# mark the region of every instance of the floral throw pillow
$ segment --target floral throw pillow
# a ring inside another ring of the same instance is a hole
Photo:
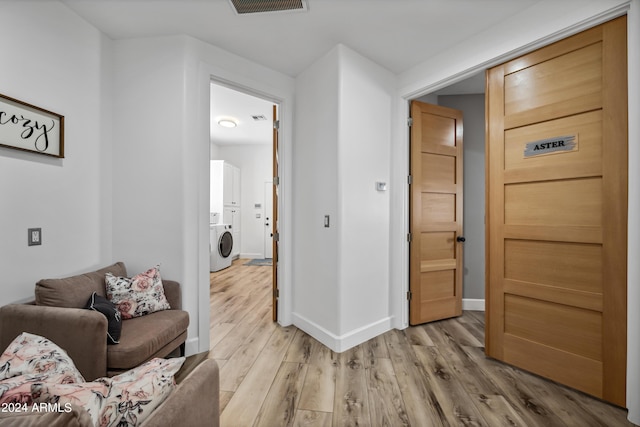
[[[158,311],[171,309],[164,293],[164,289],[160,274],[159,265],[144,272],[130,278],[113,276],[110,272],[105,274],[105,281],[107,298],[116,305],[121,314],[123,319],[128,319],[145,315]]]
[[[69,382],[84,382],[84,379],[67,353],[61,348],[51,341],[41,336],[36,335],[24,332],[14,339],[4,352],[0,356],[0,380],[22,375],[39,374],[66,374],[69,378]]]
[[[72,378],[65,374],[57,374],[35,374],[21,375],[6,379],[0,381],[0,405],[8,404],[12,403],[17,404],[24,404],[31,405],[33,402],[31,391],[31,386],[35,384],[46,382],[51,383],[68,384],[73,383]]]
[[[0,357],[0,403],[31,403],[30,385],[39,382],[74,383],[84,382],[84,379],[66,352],[48,339],[40,336],[28,333],[23,333],[14,339]]]
[[[93,421],[94,425],[123,427],[136,426],[143,422],[155,408],[159,406],[176,387],[174,376],[184,362],[185,358],[163,359],[155,358],[136,368],[111,378],[102,378],[90,383],[76,384],[54,384],[48,383],[32,385],[31,390],[35,403],[57,403],[62,406],[68,403],[79,405],[86,409]]]

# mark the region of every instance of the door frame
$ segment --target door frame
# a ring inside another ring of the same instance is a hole
[[[406,297],[409,287],[409,244],[405,237],[409,232],[409,207],[410,191],[407,179],[409,174],[410,134],[407,119],[410,115],[410,101],[414,100],[466,79],[487,69],[528,53],[623,15],[628,14],[628,76],[640,75],[640,42],[637,37],[640,33],[640,2],[636,1],[632,6],[628,3],[621,4],[535,41],[503,54],[498,55],[486,61],[467,67],[447,76],[422,85],[400,89],[396,106],[395,128],[397,137],[402,143],[397,155],[392,161],[393,180],[398,183],[394,188],[397,195],[390,201],[401,207],[391,211],[391,232],[399,243],[391,249],[390,280],[402,284],[393,289],[390,296],[390,304],[393,317],[392,326],[401,330],[409,326],[409,303]],[[627,297],[628,304],[627,369],[627,405],[631,416],[633,409],[629,407],[640,394],[640,368],[629,362],[640,359],[640,338],[632,334],[640,324],[640,314],[636,308],[640,303],[640,290],[629,285]],[[630,221],[635,218],[640,218],[640,196],[630,191],[628,202],[628,246],[627,250],[628,264],[627,279],[628,283],[640,283],[640,267],[634,264],[640,256],[640,223]],[[640,172],[636,166],[640,163],[640,148],[635,144],[629,144],[628,160],[629,164],[628,185],[630,189],[640,187]],[[640,81],[630,78],[628,84],[628,117],[640,117],[640,101],[637,96],[640,92]],[[629,119],[628,141],[640,141],[640,124]],[[635,406],[636,417],[640,417],[640,407]],[[636,387],[633,391],[629,392],[629,387]]]
[[[400,218],[392,216],[392,222],[396,220],[402,222],[401,236],[407,236],[409,232],[409,208],[410,190],[407,179],[410,169],[410,127],[406,124],[410,114],[410,102],[467,79],[490,68],[541,48],[628,13],[630,5],[624,4],[557,32],[541,38],[533,42],[484,62],[472,66],[442,79],[418,88],[409,89],[405,92],[399,92],[396,121],[398,129],[402,129],[401,140],[403,141],[401,157],[403,163],[395,175],[396,181],[402,183],[402,189],[397,188],[401,197],[401,201],[397,201],[402,208],[402,214]],[[398,252],[397,259],[401,261],[397,269],[392,258],[391,277],[402,277],[402,287],[392,292],[390,301],[395,320],[392,326],[398,329],[403,329],[409,326],[408,317],[409,303],[406,297],[409,290],[409,243],[405,237],[402,247]],[[640,48],[640,44],[636,45],[629,36],[628,43],[628,55],[637,54],[632,50]],[[640,115],[640,111],[632,108],[630,101],[628,115],[634,118],[633,114]],[[629,259],[633,255],[640,258],[640,246],[635,253],[629,246]],[[631,101],[634,88],[630,78],[628,93]],[[634,212],[640,218],[640,211],[636,212],[629,210],[629,219]],[[630,173],[629,178],[629,188],[633,188],[632,178]],[[629,165],[632,161],[632,154],[630,150],[629,159]],[[630,129],[628,139],[632,141],[632,134]],[[391,230],[398,233],[392,223]],[[629,64],[633,63],[633,59],[630,55]],[[640,282],[640,274],[635,277]],[[633,236],[629,235],[629,243]],[[640,185],[640,180],[635,184]]]
[[[220,70],[207,70],[203,68],[200,72],[201,81],[206,80],[207,87],[206,92],[206,113],[202,116],[207,123],[207,130],[210,118],[209,109],[210,100],[209,85],[213,83],[253,96],[263,99],[276,105],[280,122],[278,153],[280,160],[277,173],[280,178],[280,185],[278,202],[281,249],[278,267],[278,286],[279,290],[278,323],[282,326],[288,326],[292,324],[292,314],[291,303],[292,288],[290,283],[291,273],[291,266],[288,262],[291,258],[291,239],[289,231],[292,208],[289,199],[285,197],[290,191],[292,179],[289,172],[291,168],[291,144],[293,108],[293,93],[271,93],[272,88],[268,86],[265,90],[259,89],[263,86],[255,81],[246,79],[225,73]],[[208,331],[199,333],[200,351],[209,347],[209,325],[211,320],[209,289],[209,279],[201,283],[198,290],[199,308],[199,314],[198,323],[200,331]],[[208,228],[209,208],[209,166],[201,173],[201,185],[206,188],[202,193],[206,192],[206,202],[201,202],[199,217],[208,219],[200,221]],[[200,270],[208,270],[208,254],[200,253]],[[205,244],[200,244],[200,251],[204,251]],[[210,158],[210,144],[206,150]],[[206,165],[211,164],[207,158]],[[208,238],[206,246],[208,249]]]

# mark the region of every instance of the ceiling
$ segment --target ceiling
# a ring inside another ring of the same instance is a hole
[[[210,110],[211,118],[211,142],[219,146],[246,144],[272,144],[273,114],[273,103],[257,97],[228,88],[224,86],[211,83],[211,92]],[[217,123],[222,119],[230,119],[237,123],[237,128],[226,128]],[[261,116],[265,119],[255,120],[252,116]]]
[[[397,74],[402,72],[516,14],[520,13],[542,0],[307,0],[308,10],[303,12],[280,12],[238,15],[227,0],[61,0],[72,10],[113,39],[186,34],[288,75],[294,77],[338,44],[343,44]]]
[[[398,74],[516,14],[543,0],[307,0],[308,10],[300,12],[280,12],[238,15],[228,0],[60,0],[80,16],[114,40],[132,38],[177,35],[188,35],[290,76],[294,77],[338,44],[343,44],[391,71]],[[212,85],[211,118],[211,139],[216,145],[239,144],[267,144],[271,142],[271,103],[221,86]],[[484,77],[479,75],[437,93],[442,94],[477,93],[484,91]],[[223,116],[235,117],[239,125],[233,129],[221,128],[216,122]],[[251,115],[264,115],[269,120],[254,122]]]

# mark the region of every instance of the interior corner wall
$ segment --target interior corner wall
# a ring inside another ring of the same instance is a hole
[[[465,237],[463,261],[464,268],[463,283],[463,299],[485,300],[485,98],[484,94],[439,96],[437,104],[463,111],[463,119],[464,133],[463,144],[464,158],[463,162],[464,174],[463,234]]]
[[[341,45],[339,49],[340,56],[338,160],[339,246],[338,258],[339,272],[340,336],[353,336],[353,343],[343,339],[343,350],[389,330],[389,272],[390,198],[388,189],[378,191],[376,183],[388,184],[390,177],[391,125],[393,99],[395,95],[395,75],[349,48]]]
[[[339,333],[338,288],[338,235],[340,228],[340,219],[338,215],[338,155],[339,59],[338,50],[334,48],[296,77],[295,142],[293,149],[294,178],[293,183],[293,197],[296,202],[293,207],[293,243],[295,250],[293,257],[293,280],[295,287],[293,306],[293,320],[296,325],[330,347],[334,347],[331,342]],[[329,228],[324,226],[324,217],[329,215]]]
[[[130,274],[139,273],[159,263],[163,277],[178,280],[182,276],[184,267],[179,260],[184,249],[182,240],[183,178],[182,158],[184,149],[182,136],[184,103],[182,89],[184,77],[183,39],[176,37],[119,40],[115,42],[114,157],[115,161],[113,181],[113,244],[114,258],[124,261]]]
[[[296,83],[296,128],[294,197],[302,202],[295,204],[295,275],[294,324],[337,352],[343,351],[390,329],[389,310],[389,192],[376,190],[376,182],[388,183],[393,98],[395,94],[395,75],[343,45],[339,45],[298,76]],[[329,215],[329,227],[324,227],[324,217]]]
[[[111,159],[111,41],[59,2],[0,2],[0,38],[4,39],[0,72],[0,93],[65,116],[65,159],[60,159],[38,154],[0,147],[0,255],[0,305],[20,300],[33,299],[35,281],[48,277],[61,277],[91,270],[111,263],[111,233],[110,226],[111,186],[110,181]],[[27,246],[27,228],[42,227],[42,246]]]
[[[197,290],[197,284],[188,279],[187,271],[189,267],[184,258],[188,245],[185,240],[185,210],[188,203],[184,190],[185,170],[183,163],[187,144],[184,140],[184,113],[186,109],[184,92],[185,70],[185,40],[181,37],[131,39],[114,41],[114,144],[113,203],[113,258],[125,262],[129,274],[135,274],[159,264],[162,277],[178,281],[182,284],[183,307],[190,312],[189,340],[198,336],[197,309],[193,295]]]

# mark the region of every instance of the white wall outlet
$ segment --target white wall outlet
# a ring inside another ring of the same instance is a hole
[[[28,231],[28,246],[41,245],[42,243],[42,233],[41,228],[29,228]]]

